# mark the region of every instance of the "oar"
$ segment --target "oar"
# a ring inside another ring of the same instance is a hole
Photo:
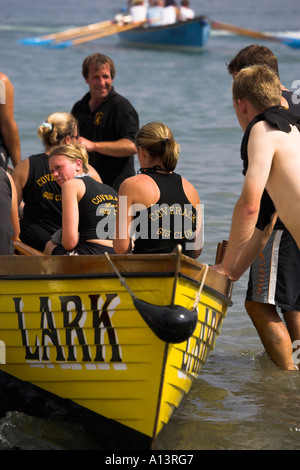
[[[238,35],[249,37],[281,43],[288,46],[295,48],[300,48],[300,39],[288,37],[272,35],[270,34],[257,31],[250,29],[243,28],[236,26],[224,23],[217,22],[215,21],[211,21],[211,28],[216,30],[220,30],[229,31],[234,33]]]
[[[33,256],[44,256],[44,253],[41,252],[27,245],[19,240],[15,240],[14,243],[15,250],[18,254],[22,255]]]
[[[122,25],[114,24],[105,28],[102,30],[93,34],[77,38],[72,40],[53,43],[48,46],[54,48],[59,48],[75,46],[86,42],[95,40],[104,37],[111,35],[117,34],[117,33],[133,29],[136,29],[142,26],[146,21],[140,21],[142,22],[131,23],[133,24]]]
[[[119,278],[121,285],[124,286],[132,298],[135,307],[147,324],[159,339],[168,343],[180,343],[187,340],[193,333],[196,327],[198,317],[197,306],[201,296],[202,291],[208,270],[208,265],[204,265],[202,271],[202,279],[199,290],[196,296],[192,309],[190,310],[182,306],[174,304],[172,305],[154,305],[139,299],[135,296],[127,284],[125,278],[121,276],[121,275],[109,256],[107,252],[105,252],[105,256],[113,268]]]
[[[108,27],[114,24],[114,20],[109,20],[107,21],[95,23],[80,27],[65,30],[60,32],[42,36],[38,37],[26,38],[19,41],[21,44],[30,45],[43,45],[50,44],[56,41],[66,40],[71,39],[75,37],[79,37],[90,34],[94,31]]]

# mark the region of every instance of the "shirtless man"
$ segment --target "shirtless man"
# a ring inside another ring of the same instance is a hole
[[[242,145],[242,158],[244,162],[245,178],[242,192],[233,211],[232,223],[228,246],[222,264],[213,268],[236,281],[256,258],[268,239],[276,218],[277,213],[291,234],[300,249],[300,219],[294,215],[300,210],[300,189],[299,185],[300,169],[300,133],[296,125],[300,126],[299,118],[280,106],[281,94],[281,84],[275,73],[265,66],[255,66],[246,68],[239,72],[233,83],[233,102],[237,117],[241,127],[245,133]],[[265,188],[278,211],[275,213],[263,204],[260,212],[260,202]],[[283,368],[294,369],[290,350]],[[267,331],[261,317],[261,335],[263,342]]]
[[[19,134],[17,125],[14,118],[14,89],[12,83],[6,75],[0,72],[0,166],[3,166],[6,170],[9,157],[10,157],[14,168],[21,160],[21,155]]]

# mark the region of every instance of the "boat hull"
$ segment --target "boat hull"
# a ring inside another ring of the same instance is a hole
[[[165,26],[151,26],[143,27],[125,32],[119,33],[118,36],[122,44],[129,46],[148,48],[170,49],[186,51],[202,51],[205,47],[210,35],[210,23],[203,17],[198,17],[196,19]]]
[[[101,447],[108,449],[128,449],[149,448],[199,374],[214,346],[229,304],[232,285],[229,280],[208,269],[197,308],[197,319],[194,331],[186,340],[172,343],[161,340],[147,324],[135,307],[132,297],[104,256],[61,257],[31,256],[2,257],[0,267],[0,339],[5,346],[5,361],[0,365],[1,411],[16,409],[38,416],[52,416],[80,423],[91,436],[99,438]],[[191,311],[203,277],[205,266],[180,254],[168,255],[115,255],[110,258],[137,297],[150,304],[166,306],[179,305]]]

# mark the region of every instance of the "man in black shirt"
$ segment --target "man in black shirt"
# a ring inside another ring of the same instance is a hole
[[[89,87],[89,92],[73,106],[72,113],[78,120],[80,133],[79,142],[86,147],[89,154],[89,163],[96,169],[104,183],[110,185],[117,191],[122,181],[128,177],[134,175],[134,155],[137,151],[135,144],[135,137],[139,129],[139,119],[136,111],[127,99],[118,94],[113,87],[113,82],[115,75],[115,67],[113,61],[107,56],[98,53],[88,56],[84,61],[82,67],[82,74]]]

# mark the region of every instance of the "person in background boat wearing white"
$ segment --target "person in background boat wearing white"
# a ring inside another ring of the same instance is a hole
[[[280,219],[277,219],[272,233],[265,247],[253,263],[250,270],[245,305],[246,310],[261,338],[267,352],[275,364],[282,368],[289,367],[292,362],[293,343],[300,339],[300,286],[299,282],[300,266],[300,252],[293,238]],[[266,65],[272,69],[279,78],[279,71],[277,58],[269,48],[261,45],[252,44],[239,51],[227,66],[228,71],[234,79],[238,72],[244,68],[253,65]],[[281,84],[283,98],[282,103],[300,117],[300,98]],[[281,309],[284,321],[283,322],[276,308]]]
[[[147,20],[149,25],[152,26],[159,26],[163,25],[163,16],[164,4],[164,0],[151,0],[150,3],[147,14]]]
[[[62,213],[61,204],[61,189],[54,179],[50,172],[48,157],[52,148],[60,144],[75,142],[78,136],[77,122],[73,115],[63,112],[58,112],[50,115],[37,129],[37,134],[43,143],[44,149],[43,153],[35,154],[21,161],[14,170],[12,176],[17,190],[18,204],[20,207],[21,218],[20,222],[21,230],[20,237],[21,241],[38,250],[43,251],[46,243],[51,237],[53,233],[61,227],[61,217]],[[101,180],[98,174],[90,165],[89,170],[95,179]]]
[[[14,117],[14,88],[8,76],[0,72],[0,166],[7,170],[8,161],[10,156],[14,168],[21,160],[21,154],[19,133],[17,124]]]
[[[48,242],[45,249],[45,254],[60,255],[91,255],[102,254],[106,251],[114,254],[112,238],[114,234],[117,202],[117,193],[110,187],[92,178],[88,173],[88,155],[86,149],[81,144],[66,144],[55,148],[50,152],[49,163],[51,171],[56,181],[62,188],[62,231],[61,236],[56,242],[57,236]]]
[[[133,24],[134,23],[144,21],[146,21],[147,17],[147,7],[145,1],[141,0],[133,0],[131,7],[130,5],[129,13],[132,19]]]
[[[14,243],[18,238],[20,232],[18,211],[17,196],[15,185],[10,175],[4,169],[0,167],[0,211],[1,215],[0,220],[0,255],[14,255]]]
[[[133,253],[171,253],[177,245],[181,243],[183,253],[196,259],[201,253],[202,248],[201,231],[202,219],[199,195],[193,185],[184,178],[174,172],[179,156],[179,145],[175,140],[170,129],[162,123],[155,122],[144,125],[137,135],[136,140],[138,151],[138,157],[141,167],[139,174],[125,180],[121,185],[119,191],[118,209],[114,247],[117,254],[128,253],[132,250],[132,238],[135,237]],[[133,225],[136,225],[134,235]]]
[[[242,142],[241,153],[244,164],[244,170],[245,178],[242,193],[234,209],[228,245],[222,263],[212,268],[236,281],[254,261],[264,247],[271,233],[278,215],[289,231],[300,249],[300,219],[294,215],[300,212],[300,188],[299,184],[300,172],[300,119],[281,105],[281,84],[277,74],[264,64],[243,68],[235,77],[233,83],[233,103],[238,120],[245,134]],[[275,206],[270,207],[263,198],[265,188]],[[293,369],[298,368],[291,362],[280,365],[284,369]],[[268,322],[261,318],[266,327]]]
[[[177,22],[179,17],[179,9],[175,0],[165,0],[165,5],[163,11],[163,24],[165,25],[169,24],[173,24]]]
[[[181,5],[179,11],[179,19],[180,21],[184,21],[192,19],[195,17],[195,13],[193,9],[190,8],[190,4],[189,0],[182,0],[181,3]]]
[[[84,97],[73,106],[72,113],[78,120],[80,133],[79,142],[84,145],[88,152],[90,164],[96,169],[104,183],[110,185],[117,191],[121,182],[126,178],[135,174],[134,165],[134,155],[137,151],[135,145],[135,136],[139,129],[139,120],[137,112],[127,99],[117,93],[113,87],[113,81],[116,73],[114,62],[108,57],[102,54],[95,53],[85,59],[82,65],[82,74],[90,90]]]

